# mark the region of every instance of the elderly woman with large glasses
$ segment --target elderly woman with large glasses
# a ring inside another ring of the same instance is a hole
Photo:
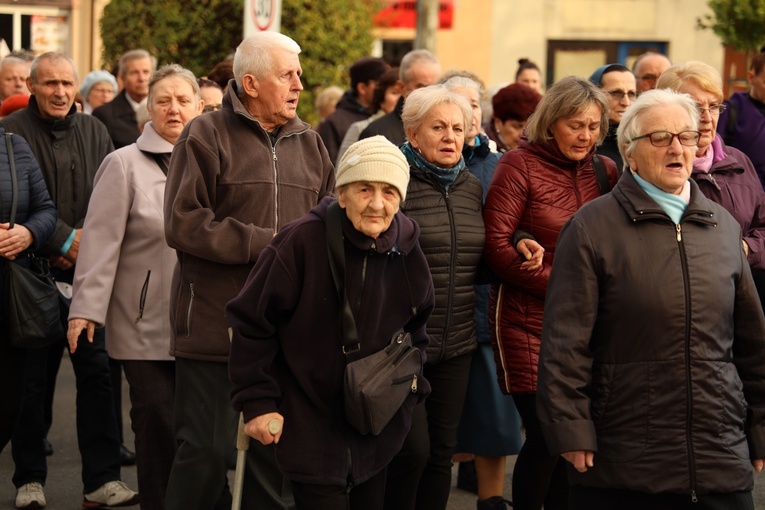
[[[570,509],[668,510],[681,508],[753,510],[753,471],[762,471],[765,454],[765,321],[746,258],[740,246],[741,228],[722,206],[705,197],[697,183],[690,178],[702,133],[697,131],[699,111],[695,100],[670,90],[654,90],[643,93],[624,115],[617,134],[621,153],[629,167],[610,194],[581,208],[560,232],[546,298],[538,381],[538,410],[549,449],[569,461]]]
[[[702,193],[711,200],[721,205],[731,213],[741,226],[743,237],[741,244],[752,270],[761,300],[765,300],[765,193],[750,158],[736,148],[725,145],[721,137],[715,133],[720,115],[725,109],[723,102],[722,80],[717,70],[705,63],[696,60],[672,66],[663,73],[658,82],[658,88],[667,88],[690,95],[696,103],[700,115],[699,126],[700,137],[693,165],[692,177],[697,183]]]

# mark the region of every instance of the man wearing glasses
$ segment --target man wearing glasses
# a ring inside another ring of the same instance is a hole
[[[594,84],[602,89],[606,94],[609,106],[609,129],[606,137],[601,145],[597,149],[597,153],[608,157],[616,163],[619,174],[621,174],[624,166],[622,158],[618,148],[616,132],[623,115],[636,98],[636,78],[628,68],[620,64],[607,64],[596,69],[589,79]]]
[[[637,91],[638,95],[648,90],[655,89],[657,81],[662,72],[671,66],[671,61],[664,55],[652,52],[647,52],[638,56],[633,64],[632,71],[637,81]]]

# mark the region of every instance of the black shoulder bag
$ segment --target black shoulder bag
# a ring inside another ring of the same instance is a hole
[[[7,259],[3,259],[3,279],[5,283],[3,299],[3,327],[4,335],[12,346],[23,348],[40,348],[51,344],[64,338],[66,333],[61,316],[59,292],[51,275],[48,258],[28,255],[29,269]],[[12,184],[12,198],[9,228],[13,228],[18,204],[18,180],[13,149],[12,134],[6,132],[5,136]]]
[[[363,435],[369,434],[378,435],[401,408],[408,395],[417,392],[419,375],[422,369],[422,353],[412,345],[411,335],[401,329],[394,334],[390,343],[386,348],[366,357],[360,358],[361,345],[355,321],[345,289],[345,262],[342,231],[342,210],[336,202],[327,208],[326,227],[327,246],[330,265],[338,297],[341,303],[340,320],[342,339],[342,351],[346,359],[346,365],[344,381],[345,411],[346,420]]]

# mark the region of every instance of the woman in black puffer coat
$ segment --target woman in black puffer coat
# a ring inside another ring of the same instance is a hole
[[[56,225],[57,213],[49,194],[40,169],[26,141],[16,134],[12,137],[18,188],[18,200],[14,227],[9,229],[13,195],[11,171],[8,156],[4,129],[0,129],[0,265],[6,265],[8,261],[27,266],[27,254],[40,248],[52,234]],[[8,342],[6,334],[0,334],[0,407],[3,411],[0,420],[0,452],[10,439],[20,408],[24,376],[25,350],[12,347]],[[0,292],[5,292],[4,271],[0,271]],[[5,302],[0,310],[1,318]]]

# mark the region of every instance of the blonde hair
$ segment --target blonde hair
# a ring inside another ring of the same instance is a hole
[[[472,109],[466,98],[449,90],[443,85],[432,85],[415,90],[406,98],[401,118],[403,123],[404,130],[407,134],[411,131],[416,131],[421,125],[424,119],[430,111],[433,108],[443,104],[453,104],[459,107],[462,112],[465,132],[466,137],[473,120]]]
[[[719,103],[724,99],[722,81],[721,77],[717,70],[711,66],[701,61],[689,61],[687,62],[673,65],[663,72],[660,76],[657,82],[657,88],[662,88],[674,90],[679,92],[684,83],[691,83],[697,86],[703,90],[714,95]]]

